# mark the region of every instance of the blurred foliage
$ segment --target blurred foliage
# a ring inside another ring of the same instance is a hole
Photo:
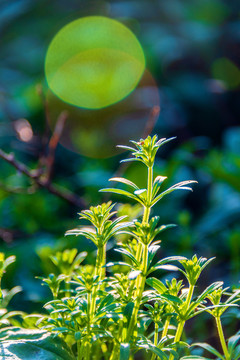
[[[191,195],[179,192],[171,195],[171,201],[164,199],[154,212],[161,217],[162,223],[178,223],[178,227],[162,234],[162,255],[181,255],[190,256],[195,252],[200,256],[216,256],[211,275],[213,281],[221,279],[227,284],[235,283],[239,287],[240,261],[240,150],[239,101],[240,69],[239,44],[240,40],[239,3],[234,0],[149,1],[121,0],[112,1],[92,0],[88,1],[40,0],[1,0],[0,6],[1,59],[0,76],[0,147],[7,152],[14,152],[18,160],[24,162],[29,168],[38,169],[40,159],[46,151],[46,133],[48,140],[50,131],[46,125],[46,104],[43,98],[48,94],[44,77],[44,60],[49,43],[58,30],[66,24],[82,16],[99,15],[119,19],[134,32],[144,49],[148,69],[159,91],[161,112],[153,131],[161,137],[177,136],[177,140],[170,143],[159,153],[157,163],[157,175],[168,176],[166,188],[177,182],[192,178],[199,182]],[[17,256],[17,262],[10,269],[8,277],[3,279],[3,288],[11,288],[19,284],[25,290],[16,296],[17,301],[13,307],[23,311],[40,309],[42,303],[49,294],[34,277],[53,272],[53,265],[49,258],[57,252],[72,247],[93,253],[94,249],[88,240],[63,238],[64,231],[76,225],[76,213],[81,210],[39,187],[0,158],[0,221],[1,251]],[[83,197],[87,204],[96,204],[100,201],[108,200],[108,195],[98,193],[99,188],[107,186],[107,181],[115,172],[124,174],[141,188],[147,186],[139,176],[140,164],[118,167],[118,160],[122,158],[121,154],[99,159],[87,157],[62,145],[66,139],[56,147],[53,182]],[[143,99],[137,108],[131,109],[132,103],[114,108],[110,130],[106,130],[111,146],[119,144],[119,139],[112,136],[114,127],[128,141],[138,126],[137,119],[141,118],[141,130],[147,121],[150,107],[159,103],[152,103],[156,88],[152,86],[136,89],[136,95]],[[87,142],[87,148],[93,148],[100,135],[105,132],[105,121],[98,117],[96,126],[81,135],[74,129],[74,136]],[[91,118],[80,110],[74,109],[79,125],[84,114],[83,120],[90,124]],[[119,115],[124,116],[125,126],[119,125],[118,120]],[[19,127],[19,119],[26,119],[24,130]],[[109,258],[115,257],[109,243]],[[120,210],[131,214],[131,209]],[[56,106],[55,113],[61,108]]]

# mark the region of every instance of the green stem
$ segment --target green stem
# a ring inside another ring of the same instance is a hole
[[[158,342],[158,331],[159,327],[158,323],[155,323],[155,327],[154,340],[154,345],[157,346]]]
[[[186,320],[182,319],[181,319],[178,325],[174,340],[174,343],[176,343],[180,341],[184,327]],[[194,290],[194,285],[190,285],[186,301],[185,313],[187,313],[188,310],[191,302]],[[169,358],[169,360],[174,360],[174,356],[171,354]]]
[[[153,165],[152,167],[148,167],[148,171],[147,190],[147,204],[148,205],[144,206],[144,212],[143,216],[142,223],[148,223],[150,214],[151,206],[150,206],[152,198],[153,178]],[[139,263],[141,261],[143,246],[141,242],[139,242],[138,245],[136,253],[136,259]],[[140,285],[140,276],[138,276],[136,280],[136,288],[138,289]],[[137,297],[137,292],[135,294]]]
[[[185,323],[185,320],[181,320],[178,325],[174,340],[174,343],[176,343],[180,341],[182,334]],[[172,357],[168,358],[171,359],[171,358]]]
[[[85,354],[84,358],[85,360],[89,360],[91,359],[90,355],[91,351],[91,345],[89,339],[88,339],[85,346]]]
[[[165,322],[163,330],[161,339],[162,339],[167,336],[169,326],[170,322],[170,320],[168,317]]]
[[[126,341],[129,341],[132,335],[137,322],[137,318],[142,296],[145,286],[146,278],[147,274],[148,256],[148,244],[141,244],[139,241],[136,256],[136,258],[140,263],[142,255],[142,273],[137,277],[136,284],[136,291],[135,295],[136,297],[132,315],[129,325],[126,337]],[[153,180],[153,166],[148,168],[147,194],[146,206],[144,208],[143,220],[141,221],[144,223],[148,223],[150,214],[152,196]]]
[[[136,255],[136,259],[139,263],[140,262],[142,251],[142,245],[139,241],[137,248]]]
[[[65,295],[66,297],[70,297],[71,295],[71,291],[70,293],[71,286],[69,282],[66,282],[66,286],[65,284],[66,288],[66,291]],[[70,278],[66,279],[69,281],[72,279]]]
[[[125,329],[123,327],[124,323],[122,318],[119,323],[119,327],[118,332],[116,339],[114,342],[113,348],[111,356],[109,360],[114,360],[118,359],[119,351],[120,351],[119,344],[119,342],[120,344],[125,335],[124,334]]]
[[[148,223],[149,218],[150,214],[151,205],[152,197],[153,178],[153,167],[149,167],[148,170],[148,174],[147,191],[147,203],[145,207],[144,208],[143,223]]]
[[[94,316],[96,309],[96,307],[97,293],[100,287],[100,282],[104,279],[105,275],[105,270],[104,266],[106,262],[106,245],[102,245],[98,247],[96,261],[94,276],[98,276],[98,285],[94,285],[93,287],[92,294],[88,296],[88,317],[89,315],[88,324],[88,337],[90,337],[90,327],[93,321]],[[88,338],[88,340],[86,344],[86,351],[85,358],[86,360],[90,360],[91,346],[91,345]]]
[[[130,339],[132,335],[137,322],[137,317],[144,289],[146,280],[147,272],[148,252],[148,245],[144,243],[143,248],[143,257],[142,272],[139,276],[140,278],[140,282],[139,286],[137,290],[137,294],[132,314],[129,325],[125,342],[129,342]]]
[[[87,328],[87,336],[86,347],[86,351],[84,355],[85,360],[90,360],[91,350],[90,338],[91,334],[91,329],[90,329],[92,317],[91,319],[91,294],[89,291],[87,298],[87,313],[88,317]]]
[[[230,360],[230,357],[227,347],[224,335],[221,322],[220,317],[221,316],[219,316],[215,318],[218,332],[219,336],[219,337],[224,354],[224,355],[226,359],[226,360]]]
[[[98,280],[99,282],[103,280],[105,276],[105,268],[102,267],[105,265],[106,259],[106,245],[102,246],[98,247],[95,270],[94,276],[98,276]],[[100,286],[100,284],[98,284],[93,287],[91,299],[90,316],[91,321],[93,317],[96,309],[96,305],[97,291],[99,290]]]
[[[109,360],[114,360],[118,359],[119,351],[119,345],[115,340],[111,356]]]
[[[192,298],[194,290],[194,285],[190,285],[187,298],[186,301],[186,313],[189,308]]]
[[[158,331],[159,327],[158,323],[155,323],[154,339],[154,344],[157,348],[158,342]],[[153,352],[151,359],[151,360],[155,360],[156,356]]]
[[[79,341],[77,347],[78,351],[78,355],[77,360],[82,360],[84,356],[85,352],[85,343],[83,342],[80,343]]]
[[[77,360],[81,360],[82,359],[81,352],[81,345],[80,341],[77,341]]]

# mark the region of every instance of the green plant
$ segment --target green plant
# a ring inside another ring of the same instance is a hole
[[[14,296],[22,290],[20,286],[17,286],[11,289],[12,290],[1,289],[1,282],[2,278],[5,273],[8,266],[15,262],[16,258],[15,256],[10,256],[6,258],[4,253],[1,252],[0,255],[0,328],[15,324],[15,318],[23,315],[23,312],[17,311],[8,311],[7,307],[8,307],[9,303]]]
[[[172,228],[174,224],[160,225],[159,216],[151,216],[152,209],[162,198],[176,190],[192,190],[189,185],[197,182],[193,180],[180,182],[161,192],[162,184],[168,179],[164,176],[154,176],[154,165],[156,153],[161,146],[171,140],[162,139],[158,140],[157,136],[150,137],[133,143],[134,147],[122,147],[131,151],[133,157],[124,161],[140,161],[147,169],[146,188],[140,188],[134,183],[124,178],[116,177],[109,179],[130,189],[107,188],[100,191],[109,192],[126,197],[130,201],[139,204],[136,213],[143,216],[128,222],[122,206],[120,217],[114,209],[115,205],[109,202],[97,206],[93,206],[79,214],[81,221],[87,224],[67,232],[66,234],[84,237],[93,242],[97,250],[95,266],[81,264],[88,255],[84,252],[77,255],[76,249],[59,252],[50,258],[58,270],[56,274],[50,274],[48,278],[43,278],[44,284],[48,285],[54,298],[43,306],[49,312],[37,321],[37,326],[46,332],[33,332],[37,340],[46,334],[44,345],[48,338],[52,345],[54,333],[58,338],[55,346],[63,346],[68,355],[55,355],[54,359],[101,360],[122,360],[133,359],[138,350],[143,353],[144,359],[154,360],[159,359],[167,360],[184,359],[208,359],[194,354],[196,347],[209,351],[219,359],[236,360],[240,358],[239,334],[230,338],[227,345],[224,337],[220,318],[229,307],[235,307],[240,299],[238,290],[227,294],[222,282],[215,282],[199,293],[197,285],[201,273],[213,259],[198,258],[195,254],[190,260],[183,256],[172,256],[155,261],[155,257],[160,247],[159,237],[162,231]],[[223,355],[208,344],[190,344],[182,339],[185,323],[203,312],[208,312],[214,317],[223,351]],[[108,262],[106,252],[108,243],[113,237],[119,242],[115,251],[123,257],[118,261]],[[181,273],[185,279],[160,280],[154,275],[161,273],[161,279],[165,271],[173,271],[177,279]],[[14,341],[13,336],[8,336],[6,331],[6,341]],[[24,333],[25,342],[29,343],[28,334]],[[193,355],[184,356],[190,353],[193,346]],[[16,334],[22,334],[17,327]],[[225,302],[220,299],[227,296]],[[128,205],[126,212],[131,212]]]

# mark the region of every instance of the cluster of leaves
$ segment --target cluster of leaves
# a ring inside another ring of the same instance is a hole
[[[33,330],[33,338],[38,340],[44,336],[44,345],[48,338],[51,344],[53,333],[57,338],[55,347],[68,352],[66,356],[56,352],[49,357],[45,354],[45,359],[66,359],[75,358],[82,360],[118,359],[122,360],[133,359],[136,353],[140,351],[144,354],[144,358],[153,360],[158,359],[168,360],[207,359],[202,355],[194,355],[195,348],[202,349],[214,355],[217,359],[236,360],[240,359],[240,333],[235,334],[226,342],[220,318],[227,309],[238,306],[236,302],[240,301],[239,290],[231,292],[223,287],[223,282],[214,282],[201,292],[196,294],[196,285],[203,270],[214,259],[198,258],[195,254],[191,259],[181,256],[172,256],[156,261],[155,256],[160,248],[159,233],[175,225],[159,225],[159,216],[150,217],[153,206],[167,195],[176,190],[193,190],[188,186],[196,181],[191,180],[180,182],[163,191],[160,190],[166,177],[154,175],[153,169],[157,150],[165,143],[173,139],[159,139],[155,136],[132,143],[136,148],[128,147],[133,156],[126,161],[139,161],[145,165],[148,171],[146,188],[140,188],[132,182],[124,178],[113,178],[109,180],[128,186],[130,190],[111,188],[101,190],[114,193],[135,201],[142,207],[142,218],[126,221],[126,216],[117,217],[117,211],[113,211],[114,205],[110,202],[93,207],[80,213],[80,219],[88,224],[67,232],[66,235],[74,235],[87,238],[92,241],[97,249],[95,266],[81,264],[87,256],[86,251],[78,254],[76,249],[59,252],[50,258],[59,272],[41,280],[50,288],[53,299],[44,305],[48,314],[39,317],[35,325],[44,331]],[[211,314],[215,321],[222,353],[205,343],[190,344],[182,339],[185,322],[204,312]],[[113,236],[118,242],[118,246],[115,250],[123,257],[118,262],[107,262],[106,257],[107,243]],[[11,344],[18,350],[12,332],[10,337],[4,331],[3,346],[2,352],[8,351]],[[168,271],[183,275],[183,279],[167,277],[164,282],[151,274]],[[26,345],[30,341],[25,333],[21,335]],[[20,337],[21,330],[14,328],[16,339]],[[20,359],[28,359],[24,356]]]
[[[0,253],[0,328],[14,324],[14,318],[15,318],[24,314],[23,313],[19,311],[8,311],[7,307],[13,296],[20,292],[21,291],[21,287],[17,286],[11,289],[12,290],[2,289],[1,286],[1,281],[4,274],[9,265],[10,265],[15,262],[15,256],[13,255],[6,258],[4,253]]]

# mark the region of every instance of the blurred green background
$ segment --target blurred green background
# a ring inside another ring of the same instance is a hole
[[[240,82],[240,2],[233,0],[172,0],[168,1],[154,0],[77,1],[69,0],[0,0],[0,30],[1,56],[0,79],[0,148],[7,153],[14,152],[16,160],[23,163],[44,181],[49,178],[50,183],[76,194],[80,199],[69,202],[36,185],[33,181],[4,160],[0,158],[0,225],[1,251],[17,255],[17,263],[10,268],[3,287],[8,288],[19,284],[24,288],[12,303],[13,307],[27,311],[40,311],[42,304],[50,295],[35,277],[55,270],[48,257],[53,252],[71,247],[90,251],[89,262],[94,260],[94,248],[86,239],[64,238],[65,231],[79,225],[77,213],[85,207],[109,199],[97,191],[108,184],[108,180],[114,173],[120,173],[144,187],[144,170],[140,165],[119,166],[119,162],[126,154],[117,153],[115,146],[122,143],[127,144],[130,139],[136,140],[150,132],[161,137],[177,136],[176,140],[164,146],[159,152],[156,165],[156,174],[168,176],[167,186],[186,179],[196,179],[199,183],[191,194],[180,192],[163,199],[154,213],[161,216],[162,223],[175,223],[179,226],[163,234],[161,256],[182,254],[191,257],[194,253],[207,257],[217,256],[209,272],[204,273],[202,281],[205,285],[211,281],[223,280],[226,286],[232,285],[239,286],[240,258],[240,150],[239,94]],[[127,26],[139,39],[146,57],[146,71],[136,90],[128,97],[116,104],[102,110],[85,110],[63,103],[48,91],[44,76],[44,61],[48,46],[53,37],[63,26],[76,19],[91,15],[103,15],[118,20]],[[160,114],[157,118],[150,110],[160,105]],[[64,109],[68,111],[67,119],[58,117]],[[113,201],[125,202],[121,198],[112,196]],[[109,249],[109,260],[116,255]],[[52,137],[53,130],[59,140]]]

